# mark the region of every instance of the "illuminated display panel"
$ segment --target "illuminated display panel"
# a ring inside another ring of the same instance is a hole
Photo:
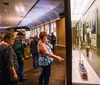
[[[56,35],[56,22],[53,23],[54,28],[53,30],[55,37]]]
[[[45,30],[47,33],[48,35],[49,33],[49,24],[46,24],[45,26]]]
[[[40,31],[44,31],[44,25],[42,25],[40,29]]]
[[[40,31],[40,27],[38,27],[37,29],[37,33],[39,36]]]
[[[34,31],[34,35],[38,34],[37,33],[37,29],[35,27]]]
[[[51,23],[51,34],[53,31],[53,23]]]
[[[26,39],[29,39],[30,37],[30,31],[26,31]]]

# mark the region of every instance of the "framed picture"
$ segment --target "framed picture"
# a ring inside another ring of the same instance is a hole
[[[97,22],[97,11],[96,8],[93,12],[92,19],[92,34],[96,34]]]

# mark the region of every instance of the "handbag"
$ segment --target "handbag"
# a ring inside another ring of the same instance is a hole
[[[39,55],[39,65],[42,66],[46,66],[50,64],[50,59],[49,61],[48,56],[40,52]]]

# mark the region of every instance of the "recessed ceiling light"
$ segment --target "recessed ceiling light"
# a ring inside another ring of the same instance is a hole
[[[52,10],[53,8],[54,7],[49,8]]]
[[[7,11],[6,9],[5,11]]]
[[[23,5],[21,4],[17,5],[19,6],[15,5],[15,10],[18,12],[25,12],[25,9]]]

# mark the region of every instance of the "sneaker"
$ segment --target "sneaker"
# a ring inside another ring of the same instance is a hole
[[[37,71],[41,71],[41,69],[36,69]]]

